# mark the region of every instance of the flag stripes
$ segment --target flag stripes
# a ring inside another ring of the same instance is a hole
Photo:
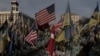
[[[39,26],[43,25],[55,19],[54,6],[54,4],[50,5],[52,6],[47,7],[47,8],[42,10],[39,12],[35,14],[36,19]]]
[[[26,37],[25,39],[28,43],[33,44],[37,38],[37,32],[35,30],[33,33],[33,29]]]
[[[62,15],[61,18],[55,26],[55,29],[60,29],[63,25],[63,23],[64,19]]]
[[[42,11],[36,14],[35,14],[37,18],[37,20],[41,17],[47,16],[43,14],[48,14],[47,10],[42,10]]]
[[[43,18],[45,19],[38,20],[38,24],[40,25],[44,25],[44,24],[49,22],[55,19],[54,18],[54,16],[55,18],[54,13],[50,15],[48,15],[45,17]],[[48,19],[47,20],[47,18],[48,18]]]
[[[56,35],[58,35],[61,30],[61,29],[63,25],[64,17],[62,15],[61,18],[55,26]]]
[[[36,20],[41,22],[42,19],[43,21],[42,17],[43,18],[45,19],[43,20],[47,20],[47,18],[50,18],[55,17],[54,14],[55,13],[49,14],[51,15],[48,14],[44,16],[38,17],[40,18],[36,17],[39,19]]]

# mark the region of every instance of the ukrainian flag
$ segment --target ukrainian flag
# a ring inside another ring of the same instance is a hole
[[[63,29],[59,34],[55,40],[57,42],[65,41],[66,40],[65,35],[65,31]]]
[[[90,27],[95,26],[97,24],[97,20],[92,18],[91,18],[88,24],[89,26]]]

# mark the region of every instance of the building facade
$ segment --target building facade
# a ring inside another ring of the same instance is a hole
[[[80,18],[78,14],[72,13],[71,16],[71,18],[74,24],[76,24],[79,20]]]
[[[79,27],[79,22],[80,18],[78,14],[72,13],[71,16],[71,18],[74,24],[76,32],[79,32],[80,26]]]
[[[18,9],[18,5],[19,5],[17,1],[15,0],[14,0],[11,2],[12,8],[11,6],[11,11],[1,11],[0,14],[0,37],[1,35],[0,40],[0,52],[1,54],[3,47],[2,49],[2,45],[1,41],[2,43],[1,39],[2,41],[4,37],[5,39],[4,35],[5,36],[9,38],[11,36],[7,35],[12,33],[7,32],[10,31],[14,31],[14,32],[16,36],[13,37],[15,37],[14,40],[15,38],[15,43],[19,44],[18,43],[18,42],[23,43],[25,41],[23,40],[30,31],[32,29],[33,21],[34,23],[34,18],[31,17],[22,12],[21,13]],[[5,26],[5,29],[2,28],[5,22],[7,22],[8,26]],[[7,29],[10,29],[8,31],[7,30]],[[3,30],[4,30],[4,31],[3,32]],[[6,31],[6,32],[5,33],[5,31]],[[20,41],[18,41],[18,40],[19,40]]]
[[[33,18],[29,16],[24,13],[19,11],[18,9],[19,3],[15,0],[14,0],[11,2],[12,8],[11,6],[11,11],[1,11],[0,14],[0,26],[2,26],[2,25],[7,19],[8,23],[12,23],[10,22],[15,23],[17,21],[22,21],[20,22],[26,23],[26,20],[29,24],[31,21],[31,23],[35,20]],[[13,19],[13,21],[10,21],[10,19]]]

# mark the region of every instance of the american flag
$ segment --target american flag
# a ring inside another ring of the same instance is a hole
[[[75,33],[75,27],[73,22],[70,18],[70,26],[65,29],[65,37],[68,38],[73,37]]]
[[[48,7],[35,14],[36,19],[39,26],[43,25],[49,22],[50,22],[55,19],[55,5],[53,4]]]
[[[64,16],[61,16],[61,18],[55,26],[55,29],[59,29],[62,28],[63,23],[64,19]]]
[[[37,36],[37,25],[35,21],[34,23],[31,31],[25,38],[25,42],[26,40],[29,44],[34,45],[35,40],[36,42]]]
[[[62,14],[61,18],[55,26],[55,34],[58,35],[61,31],[63,29],[61,29],[63,25],[64,17]]]

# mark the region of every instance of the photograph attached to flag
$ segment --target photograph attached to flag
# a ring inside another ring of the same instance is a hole
[[[55,19],[55,5],[53,4],[48,7],[35,14],[36,20],[37,20],[37,24],[40,26],[50,22]]]
[[[29,44],[34,45],[35,42],[37,38],[37,27],[35,22],[30,33],[25,37],[25,42],[26,40]]]

